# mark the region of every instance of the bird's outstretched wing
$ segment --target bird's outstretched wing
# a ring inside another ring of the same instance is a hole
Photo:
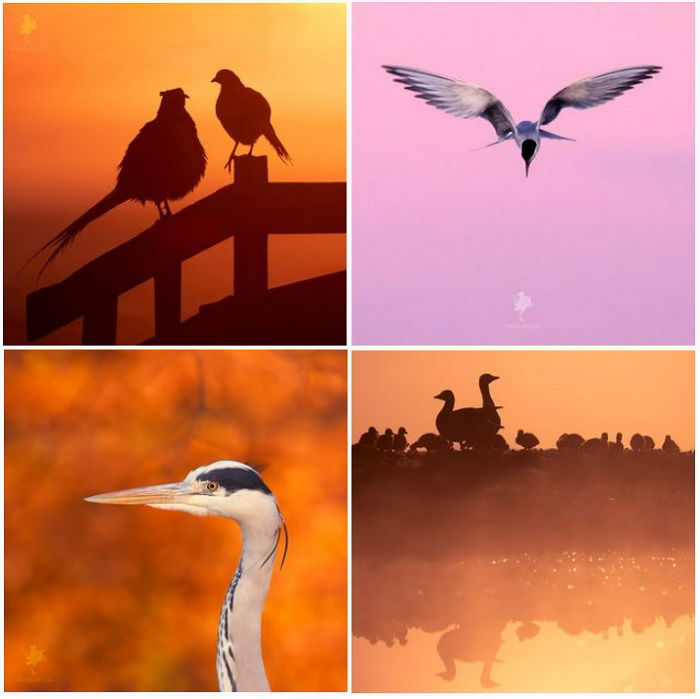
[[[438,75],[405,67],[384,65],[385,70],[395,76],[394,80],[404,85],[406,89],[415,92],[417,97],[424,100],[429,104],[448,113],[461,118],[481,117],[489,121],[494,128],[500,141],[516,130],[512,117],[501,101],[485,89]]]
[[[540,117],[539,124],[544,125],[554,120],[562,109],[566,107],[572,107],[578,109],[586,109],[600,105],[621,95],[643,81],[652,77],[661,70],[661,66],[637,66],[613,71],[580,80],[569,85],[558,92],[547,102]]]

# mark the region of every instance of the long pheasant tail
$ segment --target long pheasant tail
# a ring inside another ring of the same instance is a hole
[[[269,123],[266,129],[263,133],[275,150],[280,159],[287,164],[292,164],[292,159],[284,146],[278,137],[271,123]]]
[[[101,200],[72,223],[42,246],[24,265],[25,266],[46,250],[53,247],[51,254],[37,275],[38,280],[49,265],[76,237],[88,224],[128,199],[114,189]]]

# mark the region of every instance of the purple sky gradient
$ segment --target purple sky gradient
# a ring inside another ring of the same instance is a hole
[[[689,3],[362,4],[353,6],[353,343],[358,344],[596,344],[693,344],[693,128],[693,6]],[[502,99],[516,121],[537,119],[546,100],[565,85],[588,76],[626,66],[649,64],[663,65],[663,72],[612,102],[591,110],[564,110],[548,128],[578,143],[545,141],[526,178],[520,154],[511,141],[480,152],[469,152],[496,139],[493,129],[484,119],[464,120],[447,115],[414,98],[379,67],[387,63],[418,68],[480,85]],[[534,305],[524,313],[520,326],[512,298],[521,290],[531,297]]]

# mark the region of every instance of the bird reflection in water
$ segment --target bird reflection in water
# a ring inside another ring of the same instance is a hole
[[[445,682],[445,691],[459,691],[462,687],[449,685],[457,678],[460,663],[477,663],[481,688],[490,689],[499,686],[499,652],[517,652],[506,639],[508,625],[513,625],[517,644],[531,642],[538,637],[544,624],[568,635],[583,639],[589,633],[603,640],[640,635],[660,621],[668,628],[693,612],[692,553],[631,555],[611,551],[599,554],[567,551],[557,554],[523,554],[494,557],[475,556],[456,562],[442,558],[437,562],[400,557],[382,564],[368,557],[354,560],[354,634],[375,644],[380,641],[391,647],[397,639],[403,646],[411,642],[407,634],[411,628],[434,634],[441,630],[435,649],[435,671]]]

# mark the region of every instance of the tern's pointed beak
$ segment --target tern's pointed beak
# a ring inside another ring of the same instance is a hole
[[[530,161],[525,161],[525,164],[526,180],[528,177],[530,163]]]
[[[84,498],[88,502],[107,504],[126,504],[133,505],[140,504],[145,505],[175,503],[180,501],[184,498],[199,493],[195,491],[191,483],[181,482],[176,483],[137,488],[111,492],[96,495]]]

